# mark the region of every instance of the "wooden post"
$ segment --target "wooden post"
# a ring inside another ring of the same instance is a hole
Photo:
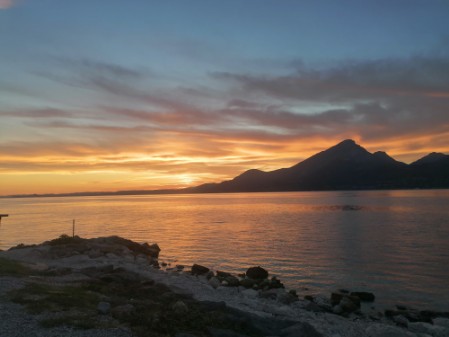
[[[75,219],[73,219],[72,226],[72,237],[76,236],[75,235]]]

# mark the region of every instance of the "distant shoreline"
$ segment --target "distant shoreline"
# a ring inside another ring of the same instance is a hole
[[[200,191],[202,192],[192,191],[192,188],[161,190],[148,190],[126,191],[98,192],[84,192],[62,193],[38,194],[26,194],[4,195],[0,195],[0,199],[40,198],[78,197],[101,196],[127,196],[150,195],[162,195],[185,194],[227,194],[250,193],[275,193],[308,192],[328,192],[361,191],[408,191],[417,190],[421,191],[430,190],[449,190],[449,187],[436,187],[420,188],[414,187],[416,188],[369,188],[337,189],[324,189],[302,190],[282,190],[260,191],[219,191],[215,192],[211,191]]]

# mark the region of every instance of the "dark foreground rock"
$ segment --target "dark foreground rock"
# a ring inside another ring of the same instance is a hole
[[[206,267],[201,265],[195,264],[194,264],[191,269],[191,273],[194,275],[202,275],[206,274],[210,271],[209,268]]]
[[[251,279],[258,280],[262,280],[268,278],[268,272],[263,268],[259,266],[255,267],[250,267],[246,272],[246,276]]]

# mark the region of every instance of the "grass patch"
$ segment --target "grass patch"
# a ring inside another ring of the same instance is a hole
[[[230,315],[235,317],[235,313],[233,314],[224,307],[205,307],[198,302],[189,297],[175,294],[166,286],[142,279],[130,272],[118,269],[101,273],[91,280],[76,286],[56,286],[38,283],[30,283],[21,289],[10,291],[10,298],[15,302],[24,305],[28,312],[35,314],[48,313],[53,314],[41,320],[41,324],[47,328],[63,325],[84,329],[99,328],[118,326],[129,327],[136,337],[175,336],[177,332],[186,332],[203,337],[209,336],[208,327],[212,327],[230,330],[248,335],[257,336],[257,332],[250,328],[244,320],[234,319],[229,319]],[[98,302],[105,300],[111,304],[111,311],[108,317],[100,315],[97,311]],[[182,300],[189,309],[181,313],[175,309],[174,304]]]
[[[0,276],[12,276],[21,277],[30,275],[33,271],[31,269],[23,265],[19,262],[1,257],[0,258]]]
[[[31,313],[38,314],[46,311],[53,312],[68,311],[74,309],[79,309],[85,311],[95,311],[98,303],[100,299],[99,295],[78,287],[69,286],[61,287],[55,287],[47,285],[35,283],[30,283],[23,288],[10,292],[11,300],[14,302],[24,305],[27,310]]]
[[[66,234],[62,234],[59,238],[48,241],[47,244],[51,246],[56,246],[72,244],[78,244],[83,242],[85,240],[77,236],[75,236],[73,237]]]

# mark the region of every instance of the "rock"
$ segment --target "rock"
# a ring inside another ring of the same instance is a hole
[[[226,281],[230,287],[238,287],[240,283],[239,279],[236,277],[232,275],[225,277],[224,281]]]
[[[335,314],[339,315],[344,313],[344,311],[341,305],[339,304],[337,305],[336,305],[332,308],[332,312]]]
[[[103,302],[103,301],[98,303],[97,308],[98,313],[104,315],[109,314],[111,308],[111,304],[107,302]]]
[[[167,267],[168,264],[165,262],[161,262],[160,266],[161,265],[163,267]]]
[[[283,337],[325,337],[320,333],[310,324],[306,322],[301,322],[289,327],[282,330],[281,331],[280,336]]]
[[[246,276],[249,278],[256,280],[262,280],[267,278],[268,276],[268,272],[263,268],[259,266],[255,267],[250,267],[246,272]]]
[[[365,330],[368,337],[415,337],[415,335],[401,328],[384,324],[374,324],[370,326]]]
[[[258,291],[253,289],[244,289],[246,290],[242,291],[242,294],[247,297],[256,297],[258,295]]]
[[[407,327],[409,322],[406,317],[405,317],[402,315],[398,315],[393,317],[393,321],[398,325],[403,327]]]
[[[357,311],[360,307],[360,298],[353,296],[334,292],[332,293],[331,294],[331,303],[333,307],[337,306],[337,308],[333,308],[332,311],[337,314],[350,313]]]
[[[252,279],[247,278],[240,280],[240,285],[246,288],[252,288],[255,283],[256,282]]]
[[[188,313],[189,310],[187,305],[182,301],[177,301],[172,307],[172,309],[175,314],[180,316]]]
[[[330,302],[331,300],[331,305],[334,306],[340,303],[341,299],[343,298],[344,294],[333,292],[331,294]]]
[[[217,270],[216,275],[219,279],[224,279],[230,276],[232,276],[232,274],[227,272],[219,271],[218,272]]]
[[[212,271],[210,271],[206,273],[206,279],[208,280],[212,278],[213,276],[214,278],[214,272]]]
[[[290,293],[282,292],[284,293],[279,293],[277,297],[278,302],[288,305],[299,300],[297,297]]]
[[[265,290],[260,292],[259,295],[259,297],[263,298],[275,300],[276,298],[277,300],[278,292],[276,289],[268,289],[270,290]]]
[[[440,326],[444,327],[449,328],[449,319],[447,318],[438,317],[433,319],[433,324],[437,326]]]
[[[441,326],[436,326],[429,323],[423,322],[413,322],[408,324],[408,329],[411,331],[415,333],[421,333],[430,335],[434,337],[445,337],[449,336],[449,329]]]
[[[355,296],[359,298],[360,298],[361,301],[369,302],[373,302],[375,300],[375,296],[373,293],[367,292],[351,292],[350,296]]]
[[[212,287],[216,289],[217,288],[221,285],[221,283],[217,277],[212,277],[208,282]]]
[[[356,311],[360,309],[360,299],[357,299],[359,298],[353,296],[349,296],[345,295],[341,300],[339,304],[343,310],[343,311],[347,313],[351,313]]]
[[[176,265],[176,269],[179,271],[181,271],[186,267],[183,265]]]
[[[146,250],[146,255],[150,255],[151,257],[158,258],[159,254],[161,250],[157,243],[150,245],[147,244],[149,243],[143,243],[142,245]]]
[[[325,312],[326,310],[316,303],[312,302],[308,302],[304,307],[304,309],[309,311],[316,312]],[[339,311],[338,315],[340,313]],[[338,307],[337,305],[336,307]]]
[[[284,288],[284,285],[281,283],[282,282],[275,277],[272,277],[271,280],[268,285],[270,289],[271,288]]]
[[[206,267],[201,265],[195,264],[194,264],[191,271],[193,275],[203,275],[209,272],[209,268]]]

